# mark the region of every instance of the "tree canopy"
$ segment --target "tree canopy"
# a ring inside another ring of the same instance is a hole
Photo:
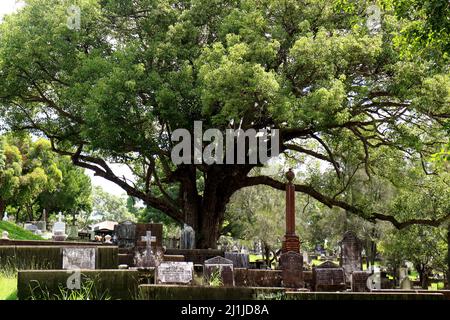
[[[379,1],[379,28],[372,29],[368,21],[374,18],[365,2],[317,0],[300,1],[252,0],[177,1],[163,0],[81,0],[77,2],[81,13],[79,28],[68,28],[68,2],[47,0],[26,0],[27,4],[19,13],[6,17],[0,27],[0,113],[10,129],[44,133],[50,140],[54,151],[71,157],[74,163],[121,186],[128,194],[165,213],[178,222],[186,222],[197,230],[199,247],[214,247],[224,219],[226,205],[233,194],[241,188],[261,184],[284,190],[284,183],[275,177],[255,173],[256,165],[174,165],[170,160],[172,132],[179,127],[193,131],[194,120],[202,120],[204,128],[279,129],[281,150],[285,155],[318,159],[334,171],[336,184],[344,191],[353,177],[344,160],[351,156],[354,170],[362,168],[368,177],[375,175],[379,155],[400,151],[400,158],[426,158],[448,142],[446,130],[450,103],[450,78],[444,55],[407,54],[405,47],[412,41],[403,31],[414,23],[426,21],[427,15],[401,15],[391,1]],[[337,206],[370,220],[388,220],[401,229],[413,222],[348,201],[348,195],[331,189],[320,180],[304,180],[295,185],[297,190],[330,207]],[[116,175],[108,162],[127,163],[137,177],[135,183]],[[425,224],[440,224],[449,214],[422,219]]]

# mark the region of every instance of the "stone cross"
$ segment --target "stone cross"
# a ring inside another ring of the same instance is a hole
[[[286,185],[286,231],[285,238],[283,242],[282,251],[284,253],[291,251],[298,253],[300,252],[300,248],[299,237],[295,233],[295,187],[292,182],[295,177],[295,175],[291,168],[286,174],[288,182]]]
[[[63,216],[61,212],[59,212],[58,216],[57,214],[58,218],[58,222],[62,222],[62,220]]]
[[[6,211],[2,220],[5,221],[9,221],[8,215]]]

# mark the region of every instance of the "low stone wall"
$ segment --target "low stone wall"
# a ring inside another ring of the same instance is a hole
[[[414,290],[409,290],[391,289],[382,289],[378,290],[373,290],[370,292],[375,293],[418,293],[422,294],[427,293],[436,293],[444,295],[444,296],[446,300],[450,300],[450,290],[426,290],[422,289]]]
[[[58,246],[21,246],[0,246],[0,268],[14,268],[20,270],[30,269],[43,270],[55,269],[54,270],[62,269],[62,247]],[[96,265],[96,269],[117,269],[119,264],[118,257],[118,248],[114,246],[91,246],[90,247],[97,248]]]
[[[338,292],[340,293],[332,292],[288,292],[285,297],[288,300],[445,300],[444,294],[440,293],[420,293],[390,292],[392,293],[384,292],[367,292],[365,293],[361,292],[357,293],[353,292]]]
[[[280,288],[265,288],[243,287],[220,287],[198,286],[185,286],[163,285],[141,285],[139,288],[139,299],[144,300],[252,300],[260,298],[274,296],[278,294],[283,294],[284,289]]]
[[[185,262],[192,262],[195,264],[203,264],[205,260],[218,256],[224,257],[226,251],[214,249],[167,249],[163,254],[170,255],[181,255],[185,257]]]
[[[116,299],[129,300],[137,298],[140,276],[140,272],[136,270],[81,270],[83,284],[88,279],[95,281],[95,289],[98,296],[104,294],[108,296],[112,299]],[[24,270],[18,272],[18,296],[19,300],[27,300],[42,295],[54,299],[61,294],[60,289],[66,288],[68,278],[73,272],[59,270]]]
[[[235,285],[245,287],[281,287],[282,283],[282,270],[266,270],[235,268],[234,271]]]
[[[86,246],[90,247],[95,246],[115,246],[112,244],[107,244],[96,242],[86,242],[64,241],[41,240],[10,240],[0,239],[0,247],[3,246],[74,246],[81,247]]]

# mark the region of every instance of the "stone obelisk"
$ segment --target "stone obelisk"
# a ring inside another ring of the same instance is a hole
[[[294,172],[290,169],[285,175],[288,181],[286,185],[286,232],[283,243],[282,248],[282,252],[286,253],[290,251],[297,253],[300,253],[300,244],[299,237],[295,233],[295,187],[293,183],[295,176]]]

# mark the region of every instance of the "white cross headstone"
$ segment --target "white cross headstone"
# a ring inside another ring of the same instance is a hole
[[[5,221],[9,221],[8,215],[6,211],[2,220]]]

